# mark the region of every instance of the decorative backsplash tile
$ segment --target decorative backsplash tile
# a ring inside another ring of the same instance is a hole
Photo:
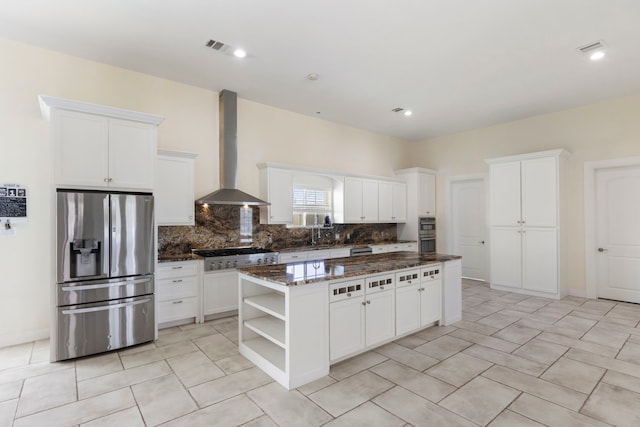
[[[259,207],[219,206],[211,206],[195,205],[195,226],[158,226],[158,256],[165,256],[185,254],[196,248],[221,248],[243,246],[256,246],[269,248],[277,251],[284,248],[298,247],[311,245],[311,228],[288,228],[284,225],[271,225],[259,224]],[[320,228],[320,238],[317,237],[318,231],[314,229],[317,244],[360,244],[393,242],[397,240],[397,224],[334,224],[328,228]]]

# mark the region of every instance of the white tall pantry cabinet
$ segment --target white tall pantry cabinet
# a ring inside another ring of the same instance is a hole
[[[568,286],[565,279],[564,263],[566,247],[565,240],[563,200],[565,164],[569,153],[564,150],[553,150],[516,156],[488,159],[490,173],[491,287],[553,298],[559,298],[567,294]]]

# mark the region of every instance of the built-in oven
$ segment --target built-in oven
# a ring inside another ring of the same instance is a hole
[[[421,236],[419,240],[419,252],[422,253],[435,253],[436,251],[436,238],[434,237],[423,237]]]
[[[436,253],[436,221],[434,217],[420,217],[419,220],[419,241],[418,241],[420,253]]]
[[[436,222],[435,217],[419,217],[419,234],[422,236],[435,236],[436,232]]]

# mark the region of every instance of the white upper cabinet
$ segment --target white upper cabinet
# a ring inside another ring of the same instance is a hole
[[[51,120],[52,137],[53,141],[54,175],[55,185],[61,187],[136,190],[153,191],[156,181],[157,127],[162,121],[163,117],[80,102],[45,96],[40,96],[41,107],[44,115]]]
[[[156,218],[158,225],[194,225],[194,159],[198,154],[159,150],[157,165],[158,176],[155,194]]]
[[[378,212],[378,222],[385,223],[394,223],[406,221],[407,202],[406,195],[407,190],[406,183],[402,182],[384,181],[378,181],[378,201],[379,205]]]
[[[435,183],[435,174],[425,173],[420,172],[418,175],[418,216],[435,216],[436,212]]]
[[[345,177],[344,195],[345,199],[344,206],[344,219],[345,223],[373,223],[378,222],[378,181],[373,179],[360,178],[354,177]]]
[[[558,185],[557,160],[556,156],[503,163],[493,164],[490,169],[492,214],[492,226],[544,226],[551,227],[557,225],[557,192]]]
[[[293,223],[293,178],[292,171],[287,169],[281,169],[260,165],[260,191],[259,196],[264,200],[270,202],[269,206],[261,208],[261,223],[266,224],[289,224]]]

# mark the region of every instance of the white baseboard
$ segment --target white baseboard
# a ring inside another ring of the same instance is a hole
[[[0,348],[5,347],[21,344],[27,343],[44,339],[48,339],[50,335],[49,329],[43,329],[39,330],[29,331],[24,332],[14,333],[7,334],[0,336]]]
[[[582,289],[576,289],[570,288],[569,291],[569,295],[572,296],[578,297],[587,298],[586,294],[586,290]]]

